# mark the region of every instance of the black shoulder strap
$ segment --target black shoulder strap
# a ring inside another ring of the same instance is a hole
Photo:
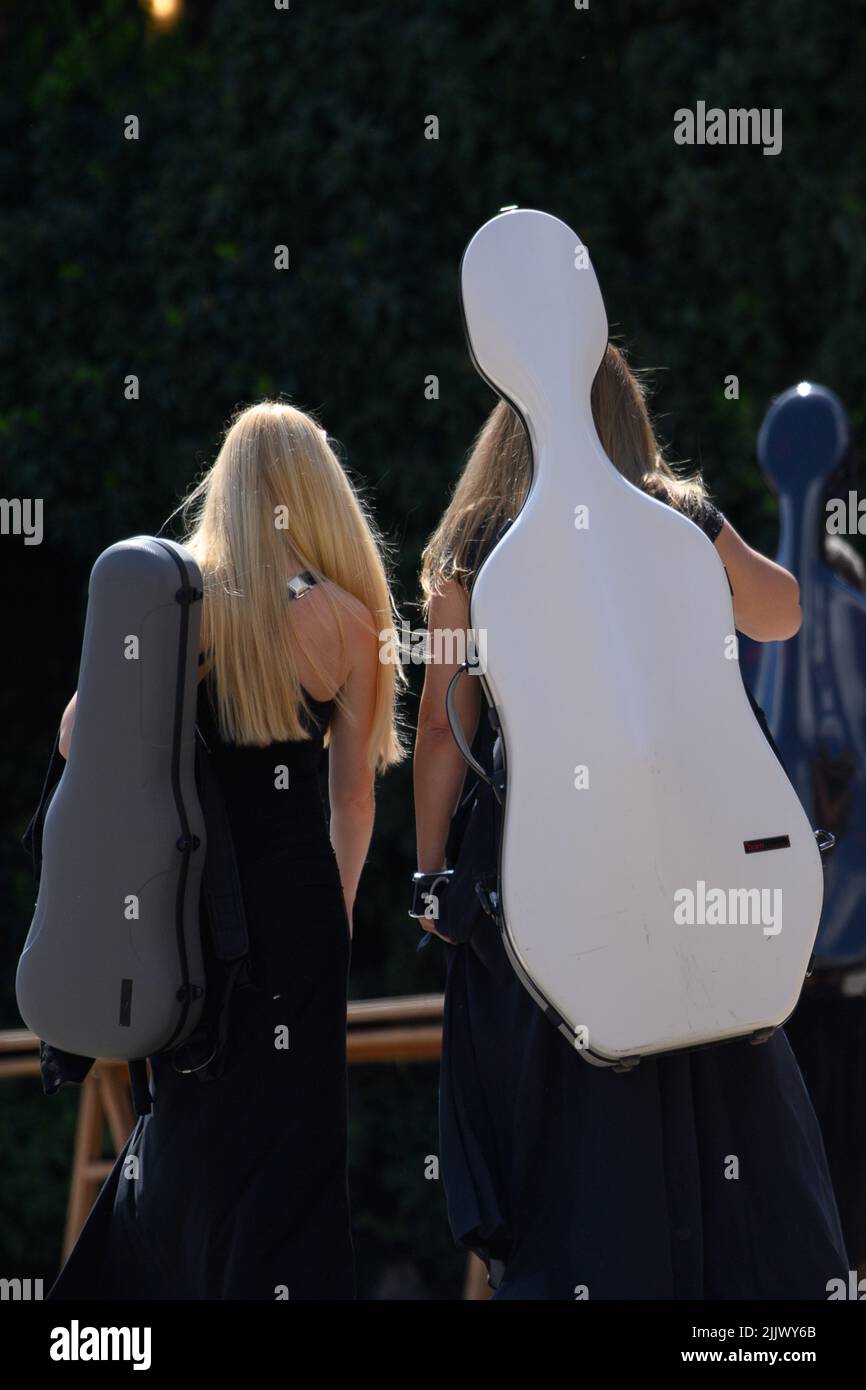
[[[209,944],[216,962],[223,968],[217,972],[209,972],[203,1014],[196,1029],[181,1045],[170,1050],[171,1064],[177,1073],[194,1076],[200,1083],[215,1080],[222,1074],[228,1038],[229,1010],[234,991],[243,975],[249,953],[249,940],[239,872],[228,814],[207,743],[200,729],[196,729],[196,779],[206,830],[207,844],[202,884],[203,909]]]
[[[133,1102],[136,1116],[140,1118],[150,1113],[152,1108],[152,1101],[150,1093],[146,1058],[127,1062]]]
[[[22,843],[32,858],[34,879],[37,889],[40,880],[42,861],[42,845],[45,819],[51,799],[66,766],[66,762],[59,750],[59,731],[55,739],[39,803],[22,837]]]
[[[207,843],[202,887],[206,904],[208,925],[215,954],[218,960],[229,963],[243,959],[249,953],[249,940],[239,873],[227,810],[212,763],[211,756],[201,732],[197,729],[196,750],[196,769],[199,794],[206,827]]]
[[[208,978],[204,1014],[197,1028],[185,1042],[171,1051],[172,1066],[179,1072],[194,1075],[199,1082],[216,1079],[221,1073],[227,1039],[229,1004],[249,950],[248,932],[239,874],[228,815],[209,750],[201,730],[196,728],[196,781],[206,829],[207,844],[202,884],[206,924],[214,957],[226,968],[219,978]],[[141,1117],[151,1110],[151,1101],[145,1060],[129,1062],[129,1072],[136,1114]]]

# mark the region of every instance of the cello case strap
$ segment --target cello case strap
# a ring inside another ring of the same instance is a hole
[[[455,694],[456,686],[462,676],[477,666],[478,662],[467,661],[459,666],[450,680],[446,694],[446,712],[451,732],[465,761],[479,779],[491,789],[498,802],[502,803],[502,792],[497,780],[489,775],[487,771],[474,755],[467,740],[455,707]],[[494,729],[498,725],[491,705],[487,707]]]
[[[202,883],[203,908],[209,943],[216,963],[223,968],[208,979],[205,1009],[198,1027],[186,1041],[172,1051],[172,1065],[178,1073],[194,1076],[200,1083],[217,1079],[222,1073],[227,1042],[230,1005],[235,988],[248,978],[249,938],[240,877],[228,813],[209,750],[201,731],[196,729],[196,774],[199,796],[206,828],[207,844]]]
[[[148,1079],[146,1059],[137,1059],[128,1062],[128,1067],[132,1097],[136,1115],[140,1118],[150,1113],[152,1108],[152,1103]]]
[[[479,779],[489,787],[501,806],[504,796],[504,771],[497,777],[492,777],[473,754],[457,714],[455,703],[456,686],[463,675],[478,668],[480,664],[477,659],[467,660],[458,667],[451,679],[446,694],[446,712],[451,732],[465,761]],[[469,564],[472,575],[470,592],[482,564],[513,524],[513,517],[507,517],[501,523],[492,539],[482,530],[471,542]],[[488,717],[495,733],[499,734],[499,725],[493,705],[487,700]]]
[[[226,805],[214,770],[211,756],[201,732],[197,729],[196,766],[199,793],[207,834],[207,845],[203,878],[203,890],[210,936],[216,958],[223,963],[239,962],[249,954],[249,940],[240,879]]]
[[[22,837],[21,842],[32,858],[35,887],[38,891],[42,862],[42,845],[45,819],[50,801],[65,768],[66,762],[59,750],[59,730],[54,741],[49,763],[38,805]]]

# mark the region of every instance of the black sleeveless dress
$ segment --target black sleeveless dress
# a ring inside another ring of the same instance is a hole
[[[849,1268],[819,1127],[795,1057],[781,1028],[762,1046],[741,1042],[644,1061],[623,1075],[587,1064],[544,1016],[513,972],[495,925],[484,916],[467,944],[447,946],[447,978],[440,1088],[440,1157],[453,1237],[487,1261],[495,1298],[520,1300],[629,1299],[827,1299],[829,1279],[846,1279]],[[482,716],[473,751],[492,770],[492,731]],[[724,519],[709,505],[695,519],[714,540]]]
[[[307,698],[312,738],[257,748],[231,746],[219,739],[206,681],[199,688],[198,717],[225,800],[233,834],[250,937],[249,982],[236,990],[230,1005],[225,1072],[218,1080],[203,1083],[175,1071],[166,1057],[152,1058],[153,1111],[140,1120],[104,1185],[71,1256],[47,1296],[52,1299],[161,1299],[318,1300],[354,1298],[355,1290],[347,1175],[346,1010],[351,937],[318,778],[324,734],[334,706]]]

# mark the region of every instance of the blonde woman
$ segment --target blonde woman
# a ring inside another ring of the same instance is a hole
[[[781,1030],[763,1046],[740,1043],[648,1061],[625,1075],[589,1066],[543,1016],[510,967],[495,924],[479,909],[470,922],[459,924],[462,945],[447,945],[448,967],[440,1092],[440,1152],[452,1234],[484,1260],[498,1299],[826,1298],[829,1279],[846,1277],[847,1262],[817,1122],[787,1040]],[[728,571],[738,629],[761,641],[789,638],[800,626],[799,592],[793,576],[749,547],[708,500],[700,478],[679,478],[662,458],[639,382],[616,347],[610,344],[594,384],[591,407],[606,455],[629,481],[685,512],[714,542]],[[446,512],[424,552],[422,580],[430,629],[468,630],[468,589],[487,549],[522,507],[530,481],[530,460],[523,426],[507,404],[499,402],[482,429]],[[427,666],[414,759],[418,862],[421,872],[437,873],[459,855],[457,807],[466,769],[446,721],[445,696],[455,663]],[[459,718],[481,764],[493,768],[493,733],[481,710],[480,683],[466,679],[457,686]],[[570,692],[539,690],[539,720],[546,700],[568,699]]]
[[[374,824],[374,777],[403,756],[394,714],[398,667],[380,662],[378,633],[394,625],[393,606],[376,531],[322,430],[312,418],[287,404],[264,402],[246,409],[232,422],[214,465],[186,500],[187,543],[204,577],[198,719],[226,803],[241,880],[250,944],[247,983],[231,998],[224,1072],[205,1085],[176,1071],[165,1057],[152,1058],[153,1113],[139,1120],[50,1298],[347,1299],[355,1295],[347,1184],[346,997],[354,900]],[[318,778],[323,746],[328,748],[330,820],[325,815]],[[74,702],[64,716],[61,741],[64,756],[74,732]]]

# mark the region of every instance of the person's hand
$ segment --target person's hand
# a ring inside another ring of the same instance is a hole
[[[447,944],[454,944],[451,938],[438,930],[435,924],[435,919],[431,917],[420,917],[416,919],[421,927],[430,934],[436,936]]]
[[[434,916],[431,910],[436,904],[433,895],[424,893],[421,897],[427,906],[427,914],[415,918],[419,925],[428,933],[437,937],[448,944],[454,944],[448,936],[438,930],[436,924],[438,917]],[[443,874],[447,872],[447,866],[443,858],[439,872]]]

